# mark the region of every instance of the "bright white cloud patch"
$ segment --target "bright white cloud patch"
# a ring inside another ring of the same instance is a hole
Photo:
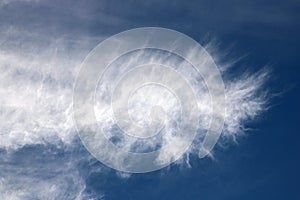
[[[58,157],[46,161],[46,165],[42,165],[43,159],[37,160],[32,158],[38,156],[50,146],[69,148],[79,143],[75,143],[77,136],[72,119],[72,99],[73,85],[81,62],[90,49],[97,44],[85,39],[76,42],[63,39],[45,39],[41,36],[23,32],[13,31],[13,33],[18,39],[14,43],[8,33],[2,33],[1,38],[2,42],[0,50],[0,149],[2,149],[0,164],[0,193],[4,199],[42,199],[49,196],[54,199],[63,196],[72,199],[78,199],[89,198],[84,194],[85,186],[85,179],[77,168],[79,160],[76,156],[70,157],[66,160]],[[247,73],[235,76],[234,80],[225,80],[226,94],[226,116],[223,137],[232,136],[237,137],[239,133],[243,131],[246,122],[255,118],[266,108],[266,92],[263,87],[268,75],[268,71],[261,71],[253,74]],[[195,83],[194,88],[199,91],[199,95],[201,99],[198,103],[202,115],[201,122],[204,126],[208,124],[210,119],[209,96],[204,93],[201,97],[201,92],[205,90],[204,86],[198,87]],[[163,138],[157,138],[154,142],[142,143],[127,139],[120,144],[131,150],[134,147],[142,151],[146,149],[144,145],[152,147],[161,140],[167,142],[172,140],[172,133]],[[46,148],[41,151],[28,152],[24,156],[26,164],[24,170],[22,161],[14,162],[20,152],[27,151],[28,145]],[[135,107],[131,107],[132,118],[140,123],[151,123],[151,113],[146,110],[141,110],[142,114],[149,114],[150,118],[143,120]],[[99,117],[109,120],[110,113],[104,108],[100,106]],[[193,154],[198,155],[197,139],[193,146],[187,154]],[[160,59],[159,54],[155,54],[149,59]],[[174,60],[165,60],[166,63],[179,64]],[[170,97],[176,104],[176,98],[166,95],[166,102]],[[133,98],[138,98],[144,93],[137,93]],[[170,123],[168,128],[177,128]],[[159,159],[169,157],[162,154]],[[225,77],[226,71],[221,71]],[[143,59],[142,55],[137,59]],[[167,154],[173,152],[163,152]],[[33,183],[37,187],[32,187]],[[173,110],[168,108],[170,112]]]

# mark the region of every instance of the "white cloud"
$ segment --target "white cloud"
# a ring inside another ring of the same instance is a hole
[[[127,151],[134,149],[138,151],[148,151],[160,145],[163,146],[175,142],[174,149],[166,149],[159,154],[157,161],[159,162],[176,157],[174,154],[179,146],[184,145],[186,141],[180,137],[175,137],[174,134],[178,128],[177,126],[180,112],[173,112],[179,110],[181,105],[174,101],[173,97],[153,88],[149,92],[149,88],[144,90],[133,93],[133,98],[129,102],[129,115],[131,115],[132,123],[136,125],[147,127],[151,120],[150,113],[152,105],[159,105],[165,109],[166,114],[170,120],[167,120],[165,126],[167,130],[161,133],[161,137],[153,137],[144,141],[133,137],[125,137],[121,134],[121,130],[116,131],[115,127],[116,125],[110,105],[110,98],[106,99],[108,95],[116,85],[116,81],[128,68],[152,61],[168,66],[175,66],[179,73],[189,81],[196,94],[199,111],[200,128],[198,131],[195,141],[187,154],[198,154],[204,136],[209,126],[212,114],[217,116],[221,113],[212,113],[212,109],[210,103],[210,96],[203,81],[197,73],[189,68],[191,67],[174,57],[167,56],[162,53],[146,52],[130,54],[130,59],[124,58],[117,60],[115,65],[110,66],[106,73],[102,82],[103,86],[98,88],[99,95],[96,96],[97,101],[96,108],[96,115],[99,125],[109,138],[116,142],[118,146],[122,147]],[[243,133],[245,125],[248,121],[255,119],[262,111],[266,110],[267,98],[267,91],[264,84],[270,74],[266,68],[255,73],[246,72],[242,74],[238,74],[234,79],[225,78],[226,102],[226,108],[225,123],[223,131],[223,138],[237,138],[239,134]],[[139,77],[131,78],[134,83],[137,79],[142,79],[149,75],[147,73],[143,74],[139,73]],[[226,70],[230,69],[230,65],[222,69],[223,76],[228,75]],[[207,58],[205,54],[198,58],[204,63]],[[123,91],[128,89],[128,82],[121,90]],[[115,156],[106,154],[108,160]],[[177,78],[173,83],[175,85],[180,83]],[[181,101],[190,101],[190,99],[178,99]],[[163,79],[167,79],[167,76],[162,75]],[[122,99],[119,95],[117,99]],[[128,126],[126,130],[131,130]],[[189,155],[183,158],[189,158]],[[120,158],[126,160],[126,157]]]
[[[41,36],[14,29],[1,33],[0,68],[0,140],[0,199],[8,200],[35,199],[90,199],[94,198],[85,192],[86,184],[83,176],[77,166],[82,159],[86,162],[90,159],[86,155],[83,159],[79,153],[74,157],[69,157],[64,154],[75,144],[74,140],[77,136],[72,119],[72,87],[80,63],[86,53],[88,41],[84,40],[70,41]],[[36,146],[33,153],[29,150],[31,146]],[[100,191],[98,197],[102,196]],[[73,45],[77,48],[69,47]]]
[[[45,36],[13,29],[1,33],[0,68],[0,149],[4,149],[11,153],[4,153],[3,158],[8,160],[12,159],[12,155],[21,151],[29,145],[51,145],[58,146],[62,145],[69,146],[73,145],[77,136],[72,119],[72,98],[73,86],[80,64],[84,57],[95,44],[94,39],[80,38],[76,41],[64,38],[56,39],[46,35]],[[27,168],[28,172],[23,174],[22,163],[13,164],[6,162],[1,163],[0,171],[6,174],[1,174],[0,185],[0,192],[4,199],[30,199],[34,197],[42,199],[47,195],[54,198],[69,194],[65,192],[70,190],[69,198],[84,198],[85,180],[75,166],[77,161],[71,159],[67,161],[62,160],[58,161],[53,160],[52,166],[47,163],[48,168],[38,169],[39,163],[32,162]],[[268,76],[268,71],[262,71],[255,73],[245,73],[232,80],[225,80],[226,92],[226,116],[223,137],[232,136],[236,137],[242,132],[246,122],[255,118],[266,108],[267,97],[263,85]],[[208,126],[210,118],[209,96],[203,87],[197,87],[197,81],[194,86],[202,99],[198,103],[201,114],[201,121],[204,128]],[[179,140],[174,139],[170,133],[165,139],[158,138],[154,141],[142,142],[125,138],[120,145],[124,146],[128,150],[133,148],[143,150],[146,146],[154,148],[157,143],[168,143],[173,139],[180,144]],[[194,145],[182,161],[187,162],[190,154],[198,155],[199,145],[194,141]],[[99,111],[101,117],[108,121],[110,116],[106,109],[102,107]],[[169,158],[169,154],[173,153],[172,149],[162,153],[158,159]],[[170,64],[180,64],[175,60],[163,61]],[[154,54],[150,59],[160,60],[159,55]],[[120,173],[120,177],[128,177],[128,174]],[[43,178],[46,174],[51,174],[52,178]],[[167,128],[177,129],[170,123]],[[13,42],[11,34],[18,38]],[[166,97],[162,103],[169,101]],[[201,136],[195,141],[201,141]],[[222,73],[227,74],[226,69]],[[34,183],[37,187],[31,187]],[[130,60],[131,64],[136,61]],[[133,108],[133,112],[138,111]],[[27,156],[29,160],[33,158]]]
[[[92,199],[96,196],[86,193],[86,185],[85,181],[86,177],[82,176],[81,170],[78,166],[84,156],[87,163],[89,160],[89,156],[80,154],[72,155],[67,149],[59,148],[49,145],[48,148],[42,146],[30,147],[26,147],[21,150],[13,152],[1,152],[1,157],[0,161],[1,165],[0,176],[0,199],[5,200],[21,200],[44,199],[75,199],[77,200]]]

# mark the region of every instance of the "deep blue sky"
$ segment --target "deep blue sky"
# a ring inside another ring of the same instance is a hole
[[[268,87],[274,95],[270,100],[270,108],[255,121],[247,125],[254,130],[247,132],[246,136],[238,139],[238,144],[232,144],[226,149],[218,147],[215,152],[216,160],[191,158],[191,168],[171,166],[169,170],[163,170],[146,174],[139,174],[133,175],[129,178],[122,179],[113,171],[97,172],[87,175],[87,190],[94,194],[100,191],[105,193],[105,199],[113,200],[122,199],[165,199],[180,200],[184,199],[225,200],[247,200],[276,199],[300,200],[299,184],[300,174],[300,130],[300,94],[299,90],[300,72],[300,2],[296,0],[262,0],[243,1],[235,0],[223,1],[219,0],[183,1],[115,1],[56,1],[30,6],[24,3],[9,5],[0,14],[1,23],[5,23],[42,33],[49,32],[55,37],[79,37],[83,35],[97,38],[104,35],[109,36],[125,30],[138,27],[155,26],[173,29],[184,33],[200,42],[212,39],[217,40],[219,52],[231,52],[229,57],[244,57],[235,66],[235,70],[243,71],[248,70],[255,71],[267,65],[272,72]],[[83,173],[93,167],[82,164]],[[95,165],[99,165],[95,160]]]

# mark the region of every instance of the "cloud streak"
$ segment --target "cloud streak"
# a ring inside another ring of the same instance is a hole
[[[0,199],[43,199],[48,197],[52,199],[94,199],[92,195],[86,192],[87,185],[86,180],[90,173],[80,170],[82,162],[89,166],[93,165],[92,158],[86,153],[77,153],[76,147],[82,148],[77,135],[72,118],[72,99],[73,87],[79,67],[85,56],[98,42],[105,38],[105,34],[95,37],[83,32],[70,32],[70,38],[62,34],[57,38],[55,26],[52,31],[33,32],[35,24],[29,24],[27,29],[22,25],[12,26],[1,21],[0,44],[0,139]],[[225,125],[222,138],[238,138],[239,134],[243,133],[247,122],[256,118],[266,109],[268,99],[267,90],[264,85],[270,73],[267,69],[254,73],[248,72],[236,75],[234,79],[226,79],[226,76],[230,74],[230,70],[222,69],[222,74],[225,79],[226,95],[226,112]],[[129,150],[136,149],[144,152],[147,146],[155,148],[157,143],[170,141],[171,134],[163,140],[159,137],[152,143],[145,143],[127,139],[121,144]],[[211,109],[207,106],[210,98],[202,93],[200,107],[203,126],[207,126]],[[177,164],[187,163],[190,155],[199,155],[199,143],[203,135],[199,134],[189,151]],[[2,1],[0,5],[4,7],[13,1]],[[215,53],[215,60],[227,52]],[[103,109],[101,117],[107,118],[107,112]],[[171,64],[178,64],[177,60],[166,60]],[[103,198],[103,191],[97,192],[96,196]],[[159,55],[153,55],[150,59],[159,60]],[[197,87],[199,94],[206,89]],[[102,171],[101,165],[97,165],[96,170]],[[121,24],[122,20],[115,20],[115,24]],[[38,24],[39,30],[43,27],[40,22]],[[44,26],[47,30],[51,30],[46,24]],[[159,159],[165,159],[163,153]],[[139,59],[143,59],[144,55],[140,55]],[[129,177],[121,173],[121,177]],[[111,19],[105,13],[106,19]],[[137,111],[132,107],[132,112]],[[219,63],[220,68],[224,66]],[[81,18],[86,16],[76,16]]]
[[[79,51],[73,52],[68,50],[64,41],[58,42],[55,39],[47,49],[39,51],[37,56],[33,46],[33,52],[1,50],[0,66],[1,72],[1,120],[0,131],[1,137],[0,148],[4,150],[3,157],[9,161],[29,146],[42,145],[47,149],[47,145],[62,146],[73,146],[77,136],[72,119],[72,95],[74,82],[81,60],[88,49],[79,45]],[[80,199],[85,187],[84,179],[76,169],[76,159],[72,158],[67,161],[55,157],[47,165],[53,164],[56,169],[53,178],[49,179],[42,176],[48,173],[52,174],[51,168],[46,167],[40,171],[39,167],[40,163],[33,161],[27,164],[28,173],[21,173],[25,170],[21,168],[22,162],[11,163],[2,161],[1,170],[7,174],[2,176],[2,190],[6,198],[24,199],[34,197],[41,198],[46,194],[41,191],[46,187],[50,189],[48,195],[54,197],[65,193],[71,187],[74,192],[70,195]],[[257,117],[266,107],[267,96],[263,85],[268,76],[268,71],[264,70],[253,74],[245,73],[232,80],[225,81],[226,91],[226,116],[223,137],[237,137],[239,133],[243,132],[245,123]],[[210,97],[203,94],[200,108],[204,125],[208,123],[210,110],[208,106]],[[148,143],[138,143],[134,140],[125,140],[123,145],[130,149],[139,147],[145,149]],[[199,147],[195,141],[194,145],[187,154],[198,154]],[[38,182],[40,186],[32,190],[27,187],[32,184]],[[39,151],[25,156],[31,161],[33,155],[39,155]],[[60,181],[71,180],[64,183],[70,186],[59,187]],[[170,152],[165,152],[158,159],[165,159]],[[160,60],[159,56],[155,55],[151,59]],[[174,64],[174,60],[168,60],[169,64]],[[171,139],[165,138],[161,141],[167,142]],[[14,180],[18,180],[21,185],[17,185]],[[155,143],[148,142],[151,148]],[[176,163],[187,162],[184,159]],[[198,88],[199,92],[205,88]],[[139,59],[144,59],[141,54]],[[227,71],[223,71],[224,76]]]

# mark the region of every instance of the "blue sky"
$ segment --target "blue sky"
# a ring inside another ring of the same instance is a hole
[[[298,184],[300,163],[299,128],[300,98],[299,89],[300,59],[298,55],[300,42],[300,4],[297,0],[279,1],[240,1],[236,0],[222,1],[135,1],[100,1],[0,0],[0,120],[0,189],[0,199],[183,199],[227,200],[242,199],[300,199]],[[231,119],[237,115],[238,121],[227,120],[227,128],[213,153],[213,158],[209,157],[200,160],[195,153],[188,154],[189,158],[158,171],[144,174],[126,174],[107,168],[89,154],[78,138],[71,116],[72,89],[79,66],[87,54],[102,40],[112,35],[129,29],[149,26],[163,27],[180,31],[204,45],[220,67],[230,67],[223,75],[224,80],[228,85],[228,92],[236,104],[251,102],[258,103],[268,100],[261,109],[256,110],[249,104],[248,108],[239,107],[232,111]],[[239,86],[249,88],[253,86],[255,91],[247,93],[250,99],[237,95],[240,91]],[[262,70],[267,70],[268,76],[254,76]],[[266,97],[261,96],[263,92],[268,92]]]

